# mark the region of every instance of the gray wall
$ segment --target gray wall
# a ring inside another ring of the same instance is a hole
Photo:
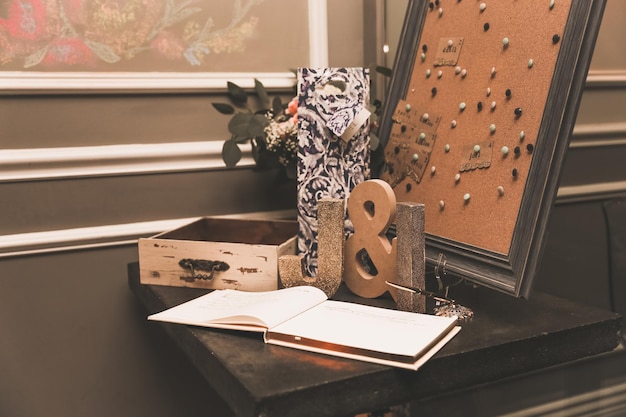
[[[138,260],[135,238],[156,233],[184,219],[210,215],[287,210],[291,214],[295,208],[295,187],[276,183],[274,173],[254,173],[249,164],[230,170],[224,167],[220,157],[221,143],[226,138],[228,117],[218,114],[209,103],[224,100],[224,88],[189,92],[159,92],[131,91],[112,94],[105,92],[0,94],[0,335],[0,416],[13,417],[64,416],[227,416],[229,411],[159,330],[145,321],[145,315],[127,286],[126,264]],[[335,66],[363,66],[363,13],[361,0],[340,1],[328,3],[329,64]],[[87,153],[75,161],[55,157],[55,149],[84,147]],[[147,151],[128,148],[130,155],[101,155],[111,146],[146,145]],[[291,97],[292,87],[274,88],[270,93]],[[198,149],[181,149],[175,145],[198,142]],[[172,151],[172,155],[151,155],[152,150]],[[30,150],[17,156],[3,150]]]
[[[606,308],[616,307],[622,313],[626,313],[624,285],[626,281],[626,259],[623,252],[625,235],[619,230],[625,230],[626,212],[623,208],[626,195],[626,167],[623,162],[626,155],[626,51],[617,40],[626,35],[623,22],[626,15],[626,3],[614,0],[608,0],[591,67],[566,160],[556,206],[551,220],[544,258],[537,284],[538,289],[558,294],[577,301]]]
[[[204,382],[145,318],[126,285],[126,263],[138,260],[134,240],[139,235],[149,235],[155,227],[179,219],[208,215],[293,209],[293,192],[275,184],[272,176],[253,173],[249,167],[227,170],[219,167],[219,147],[200,154],[200,162],[187,169],[187,162],[197,162],[193,155],[179,155],[168,170],[167,160],[118,161],[146,168],[136,173],[78,176],[56,169],[54,162],[41,165],[57,175],[28,179],[28,164],[23,162],[25,175],[17,179],[0,178],[0,409],[1,416],[122,416],[226,415],[221,401],[213,396]],[[626,3],[616,0],[609,1],[567,162],[559,198],[551,224],[541,276],[537,280],[538,288],[604,308],[610,307],[609,239],[604,214],[605,202],[626,195],[626,171],[622,162],[626,152],[626,55],[617,40],[623,39]],[[218,141],[225,139],[225,118],[212,110],[209,103],[220,98],[220,91],[179,94],[37,94],[0,96],[0,149],[75,147],[115,144],[152,144]],[[335,66],[361,66],[369,51],[363,41],[367,32],[361,0],[329,1],[329,64]],[[4,162],[0,175],[17,170]],[[288,88],[274,93],[290,94]]]

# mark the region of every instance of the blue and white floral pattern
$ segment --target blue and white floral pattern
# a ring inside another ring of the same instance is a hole
[[[369,178],[370,170],[369,121],[365,122],[348,141],[339,137],[346,129],[362,109],[367,107],[369,102],[369,70],[362,68],[323,68],[319,69],[301,68],[298,72],[298,219],[299,226],[298,241],[298,252],[303,255],[307,274],[313,277],[317,275],[317,202],[323,198],[338,198],[346,200],[354,187]],[[351,223],[346,215],[345,226],[347,236],[353,231]]]

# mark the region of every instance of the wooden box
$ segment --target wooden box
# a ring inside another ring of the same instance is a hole
[[[278,258],[283,255],[296,253],[297,221],[277,221],[212,218],[202,218],[185,226],[150,237],[139,239],[138,245],[141,283],[145,284],[212,289],[222,289],[229,288],[248,291],[265,291],[278,289]]]

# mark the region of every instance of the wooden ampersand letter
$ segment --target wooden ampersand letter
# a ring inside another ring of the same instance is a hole
[[[354,227],[354,234],[346,240],[344,281],[350,290],[357,295],[366,298],[376,298],[390,289],[385,280],[395,281],[397,268],[396,262],[397,254],[396,239],[390,240],[386,237],[386,233],[395,216],[396,208],[396,200],[393,190],[387,182],[375,179],[363,182],[356,186],[351,193],[348,202],[348,213]]]

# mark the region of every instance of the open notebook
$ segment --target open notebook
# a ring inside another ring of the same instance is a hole
[[[261,332],[266,343],[404,368],[416,370],[450,340],[460,329],[456,324],[456,318],[445,317],[400,311],[351,303],[328,300],[323,291],[308,285],[265,292],[246,292],[234,290],[216,290],[203,296],[148,317],[152,320],[206,327]]]

